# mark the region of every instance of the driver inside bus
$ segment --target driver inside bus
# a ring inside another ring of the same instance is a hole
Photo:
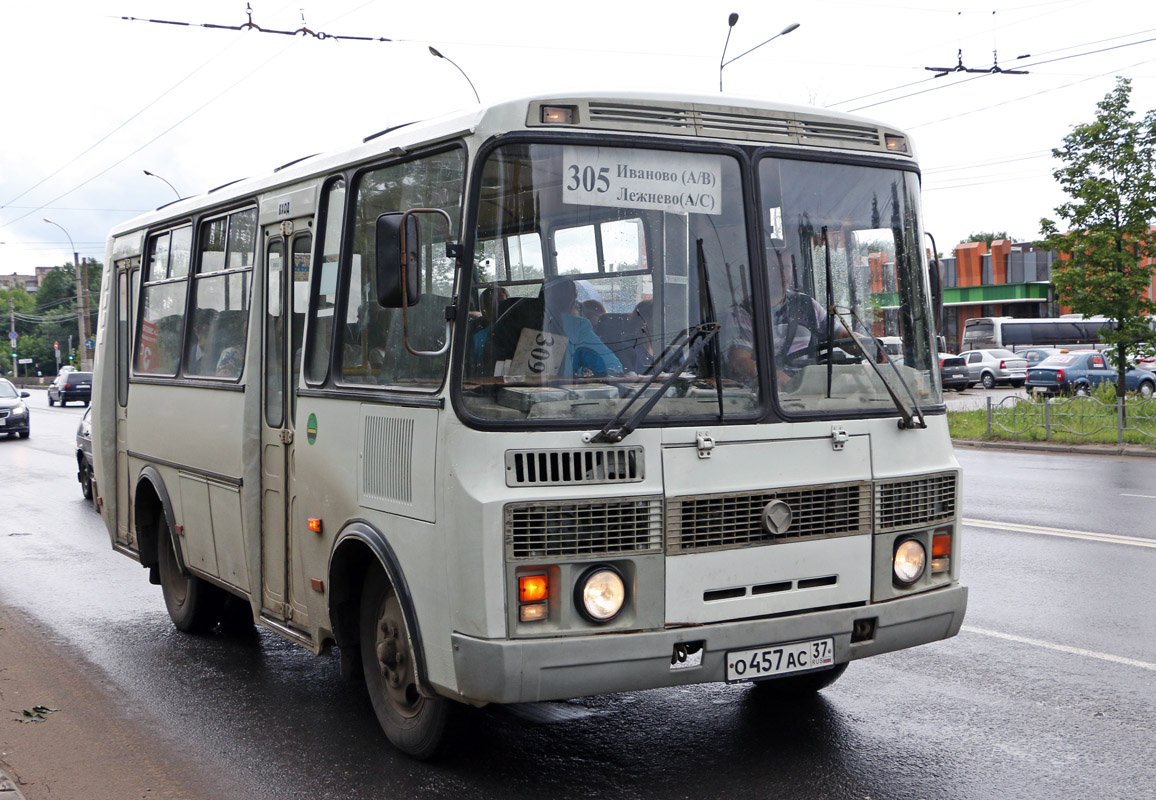
[[[828,315],[826,309],[814,298],[793,288],[791,259],[782,239],[768,239],[768,281],[770,300],[774,359],[777,381],[780,386],[788,382],[805,366],[819,363],[819,353],[827,348]],[[728,363],[735,376],[749,385],[757,383],[757,365],[754,354],[754,343],[752,298],[748,296],[732,308],[732,321],[737,333],[728,350]],[[833,331],[833,340],[850,338],[850,334],[842,323],[836,319]]]

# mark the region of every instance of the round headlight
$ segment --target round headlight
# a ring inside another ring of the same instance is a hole
[[[905,539],[896,548],[893,561],[893,570],[896,581],[903,585],[908,586],[916,582],[923,575],[926,564],[926,551],[923,545],[917,539]]]
[[[611,566],[599,566],[590,569],[580,579],[576,588],[576,603],[581,613],[590,621],[599,623],[611,621],[621,610],[625,601],[625,584],[619,572]]]

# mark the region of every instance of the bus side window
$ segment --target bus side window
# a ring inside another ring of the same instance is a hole
[[[375,226],[380,214],[416,208],[441,208],[455,221],[459,218],[464,177],[464,153],[459,147],[408,161],[391,164],[365,173],[359,178],[354,211],[353,251],[347,276],[343,274],[345,319],[339,328],[344,340],[339,351],[341,382],[436,390],[441,385],[446,365],[446,356],[415,356],[406,348],[406,336],[412,350],[437,351],[444,343],[446,324],[445,310],[452,300],[455,263],[445,256],[446,222],[439,214],[421,214],[421,299],[405,311],[409,327],[404,331],[402,309],[380,307],[374,269],[376,249]]]
[[[178,369],[184,328],[185,300],[188,289],[188,269],[191,250],[191,227],[187,225],[150,237],[141,293],[142,309],[133,352],[135,356],[134,372],[138,374],[164,376],[174,376]]]
[[[327,377],[332,345],[335,309],[337,296],[337,282],[346,189],[345,179],[337,178],[328,185],[320,223],[322,248],[320,265],[313,279],[311,294],[309,335],[307,345],[306,368],[306,381],[313,386],[323,383]]]

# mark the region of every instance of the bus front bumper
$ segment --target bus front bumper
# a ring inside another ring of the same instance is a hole
[[[543,639],[485,640],[459,634],[452,635],[453,653],[458,685],[457,698],[474,704],[532,702],[725,680],[725,655],[729,651],[829,637],[834,639],[836,664],[949,638],[959,633],[967,605],[967,587],[954,585],[882,603],[778,617],[654,631]],[[702,661],[698,667],[671,669],[675,646],[702,644]],[[856,622],[864,623],[874,619],[873,635],[861,641],[851,642]]]

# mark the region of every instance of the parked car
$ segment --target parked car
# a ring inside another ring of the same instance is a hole
[[[0,433],[6,433],[9,438],[17,436],[27,439],[30,435],[30,413],[27,405],[22,401],[30,396],[28,391],[18,391],[14,385],[6,379],[0,378]]]
[[[1050,357],[1028,371],[1027,385],[1030,392],[1042,394],[1064,394],[1089,395],[1100,384],[1115,384],[1118,373],[1103,353],[1096,351],[1079,351],[1064,353]],[[1125,373],[1126,391],[1139,393],[1145,399],[1151,397],[1156,390],[1156,376],[1152,372],[1129,365]]]
[[[1057,355],[1068,351],[1055,348],[1047,348],[1040,347],[1036,348],[1031,348],[1015,351],[1015,355],[1023,358],[1027,361],[1029,369],[1050,356]]]
[[[961,356],[945,353],[939,353],[939,362],[943,390],[954,389],[961,392],[967,389],[970,384],[969,373],[966,362]]]
[[[58,375],[48,389],[48,402],[51,407],[58,401],[62,407],[66,405],[68,401],[83,401],[85,405],[89,405],[91,398],[92,372],[73,371]]]
[[[1016,387],[1023,386],[1027,376],[1027,360],[1005,349],[968,350],[960,354],[966,361],[969,373],[970,385],[982,384],[985,389],[991,389],[998,383],[1006,383]]]
[[[92,409],[90,406],[85,412],[78,426],[76,437],[76,458],[78,466],[78,477],[84,498],[92,501],[96,494],[93,469],[93,460],[91,434],[91,415]]]

